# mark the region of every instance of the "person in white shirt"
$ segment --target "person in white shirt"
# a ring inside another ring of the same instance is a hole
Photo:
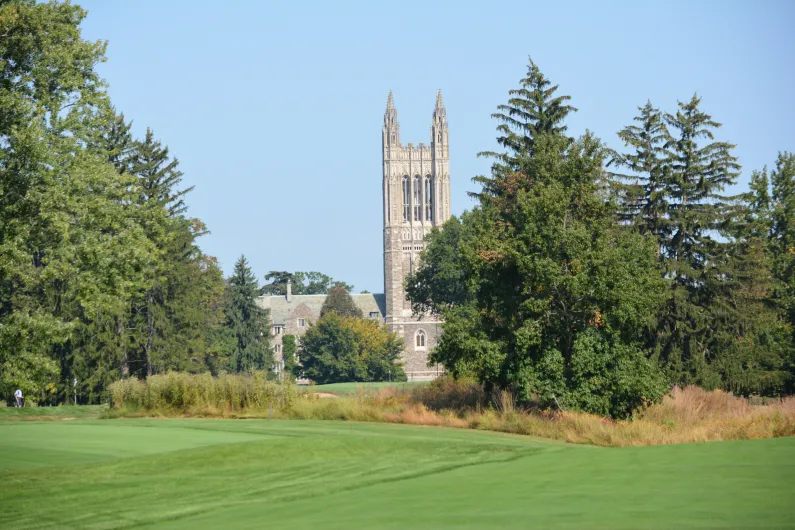
[[[23,395],[21,390],[17,389],[15,392],[16,404],[17,407],[22,407],[23,405]]]

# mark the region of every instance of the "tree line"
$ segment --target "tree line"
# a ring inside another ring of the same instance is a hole
[[[639,108],[635,122],[618,132],[619,148],[613,149],[589,132],[575,139],[567,134],[566,117],[577,110],[531,59],[526,75],[495,115],[501,152],[480,153],[493,159],[490,175],[474,178],[481,187],[475,208],[431,232],[420,270],[407,279],[407,291],[416,311],[435,311],[445,319],[444,333],[430,361],[442,363],[454,375],[472,375],[491,388],[510,389],[522,400],[553,408],[574,408],[621,418],[647,403],[659,401],[673,384],[720,388],[740,394],[780,395],[792,392],[795,373],[793,350],[795,231],[795,154],[780,153],[773,170],[753,171],[749,192],[728,195],[741,172],[733,144],[713,139],[720,124],[704,111],[700,97],[692,96],[666,112],[649,102]]]
[[[105,60],[106,43],[83,40],[79,26],[86,14],[80,7],[66,3],[15,0],[0,2],[0,394],[7,398],[18,387],[40,404],[71,401],[76,393],[79,402],[96,403],[107,399],[108,384],[123,377],[143,377],[172,370],[194,372],[247,372],[273,369],[268,312],[255,303],[258,296],[277,291],[277,277],[261,288],[244,256],[238,260],[230,277],[225,279],[216,259],[201,251],[198,240],[209,231],[202,221],[189,215],[185,201],[192,188],[184,185],[178,161],[149,128],[142,139],[134,137],[129,120],[115,109],[95,68]],[[323,292],[333,285],[346,285],[318,272],[293,272],[294,292]]]
[[[41,402],[60,402],[76,393],[83,402],[101,402],[109,383],[122,377],[144,376],[169,370],[241,369],[253,365],[244,355],[248,346],[235,328],[237,300],[232,292],[241,278],[236,274],[226,283],[215,259],[201,251],[196,241],[208,231],[202,221],[188,216],[185,198],[192,188],[183,185],[179,162],[148,128],[143,138],[134,138],[130,123],[113,106],[95,67],[105,59],[105,43],[82,40],[79,25],[86,13],[75,5],[17,0],[0,3],[0,269],[0,389],[5,393],[17,386]],[[260,358],[258,366],[270,364]]]

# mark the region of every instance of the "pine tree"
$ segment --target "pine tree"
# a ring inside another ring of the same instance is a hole
[[[774,256],[774,272],[781,285],[778,295],[787,309],[789,323],[795,331],[795,153],[779,153],[776,162],[776,169],[771,173],[772,195],[770,246]]]
[[[724,195],[723,188],[734,183],[741,167],[731,152],[735,146],[725,142],[712,142],[700,146],[700,139],[714,140],[713,131],[721,125],[699,109],[700,99],[694,95],[688,102],[680,102],[677,114],[665,114],[665,121],[670,132],[665,145],[667,156],[662,173],[663,177],[662,189],[668,214],[667,225],[658,235],[662,258],[670,285],[667,306],[661,317],[656,351],[674,381],[681,383],[696,383],[711,387],[718,386],[721,380],[708,366],[718,353],[710,338],[713,332],[712,303],[729,285],[722,279],[732,275],[730,259],[731,243],[715,238],[738,213],[733,205],[737,198]]]
[[[243,255],[235,264],[233,275],[228,280],[226,309],[226,327],[234,331],[237,343],[233,356],[234,370],[238,372],[251,372],[257,370],[271,370],[273,363],[273,358],[269,342],[269,312],[258,306],[257,301],[260,290],[256,278]]]
[[[484,198],[497,192],[496,182],[521,169],[522,162],[532,155],[537,135],[564,135],[567,129],[564,121],[568,114],[578,110],[565,102],[571,99],[569,95],[554,96],[559,86],[553,85],[543,74],[535,63],[530,58],[526,78],[520,80],[521,88],[509,90],[510,99],[507,104],[497,106],[499,111],[491,116],[499,121],[497,142],[508,151],[502,153],[484,152],[478,154],[495,159],[491,176],[479,176],[472,179],[483,186],[482,193],[469,193],[473,197]]]
[[[626,175],[613,172],[612,176],[617,179],[619,201],[621,207],[618,214],[620,221],[636,227],[643,233],[649,233],[657,236],[662,234],[668,227],[666,215],[667,211],[666,197],[662,190],[666,155],[664,148],[668,135],[662,113],[648,101],[644,107],[637,107],[641,114],[633,119],[641,125],[631,125],[620,131],[618,135],[625,145],[635,150],[627,154],[611,152],[612,158],[608,165],[617,165],[625,168],[633,173]]]
[[[648,316],[657,312],[664,286],[651,237],[615,226],[614,206],[604,195],[604,162],[607,150],[590,133],[575,141],[567,137],[562,119],[569,110],[558,103],[551,119],[547,113],[545,125],[533,126],[521,141],[502,143],[509,149],[492,168],[492,174],[475,210],[439,231],[432,232],[418,272],[406,280],[413,307],[438,309],[445,322],[441,338],[430,359],[443,364],[451,374],[475,376],[489,388],[510,389],[520,400],[540,402],[545,407],[570,407],[613,416],[626,416],[646,402],[660,400],[667,387],[661,370],[647,358],[642,339]],[[549,99],[555,88],[538,91],[536,100]],[[510,129],[503,123],[498,130],[504,139]],[[550,84],[538,73],[536,79]]]
[[[750,190],[747,200],[748,206],[744,221],[744,235],[748,237],[752,237],[767,241],[773,228],[772,207],[772,198],[770,194],[770,183],[768,175],[767,166],[761,171],[753,171],[749,184]]]
[[[151,129],[147,129],[145,139],[136,143],[132,159],[132,173],[139,178],[144,203],[165,207],[171,216],[183,215],[187,208],[184,202],[184,196],[192,190],[193,186],[183,189],[178,189],[181,182],[183,174],[178,168],[179,163],[177,159],[170,159],[168,147],[163,147],[159,141],[155,140]]]
[[[99,114],[99,121],[97,127],[92,131],[89,149],[97,153],[115,167],[119,173],[123,174],[129,172],[136,145],[131,132],[132,123],[127,123],[123,113],[118,114],[113,106],[106,104],[102,108]]]

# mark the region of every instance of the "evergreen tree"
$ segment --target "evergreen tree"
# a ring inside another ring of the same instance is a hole
[[[96,128],[91,131],[91,139],[89,143],[89,148],[104,158],[122,174],[129,172],[135,148],[135,143],[131,131],[132,123],[127,123],[123,114],[117,114],[116,109],[106,103],[101,109],[98,116],[99,120]]]
[[[537,136],[541,134],[552,135],[563,135],[567,129],[564,121],[568,114],[578,110],[566,103],[572,98],[568,95],[554,96],[559,86],[553,85],[543,74],[535,63],[530,58],[526,78],[520,80],[521,88],[509,90],[510,99],[507,104],[498,106],[498,112],[491,116],[501,122],[497,128],[499,135],[496,141],[508,151],[502,153],[490,152],[483,152],[478,155],[495,158],[491,177],[479,176],[472,179],[483,186],[482,193],[469,193],[476,197],[485,197],[496,192],[495,184],[500,179],[506,178],[510,173],[520,170],[523,160],[532,155]]]
[[[160,142],[154,139],[152,129],[147,129],[145,139],[136,143],[135,149],[132,159],[132,171],[139,179],[143,197],[142,202],[149,204],[165,207],[171,216],[183,214],[187,208],[184,202],[184,196],[192,190],[193,186],[183,189],[179,189],[183,174],[178,168],[179,163],[177,159],[170,159],[168,148],[162,146]]]
[[[538,399],[543,406],[576,408],[613,416],[626,416],[647,402],[659,400],[668,388],[659,368],[647,359],[642,331],[659,306],[664,285],[657,263],[654,242],[650,237],[614,226],[614,204],[605,199],[603,164],[607,150],[589,133],[576,142],[566,136],[562,120],[569,108],[558,108],[557,117],[532,130],[532,142],[504,143],[509,150],[500,160],[510,162],[493,165],[491,178],[476,210],[431,235],[418,272],[406,280],[413,307],[439,310],[445,321],[442,338],[430,357],[455,375],[473,375],[488,386],[512,390],[524,402]],[[538,95],[547,99],[555,89],[547,89]],[[505,136],[504,123],[498,131]]]
[[[269,342],[269,311],[261,308],[256,302],[259,295],[259,287],[255,277],[245,257],[241,256],[235,265],[233,274],[228,280],[226,310],[226,326],[234,331],[237,343],[233,355],[233,369],[238,372],[251,372],[257,370],[271,370],[273,363],[273,358]]]
[[[725,142],[712,142],[700,146],[700,139],[714,140],[713,131],[721,125],[699,109],[700,99],[694,95],[688,102],[680,102],[677,114],[665,114],[666,124],[671,132],[666,143],[667,158],[665,164],[662,191],[665,195],[668,215],[667,226],[658,236],[667,277],[670,281],[668,301],[660,320],[657,345],[657,353],[674,381],[684,384],[695,383],[711,387],[718,386],[721,382],[709,365],[718,353],[709,338],[713,330],[711,307],[716,297],[729,286],[721,278],[731,274],[729,256],[731,242],[721,241],[715,237],[736,213],[732,205],[734,199],[723,194],[724,187],[735,183],[740,167],[731,152],[734,146]]]
[[[771,173],[772,197],[770,245],[774,256],[774,272],[781,284],[778,297],[787,309],[789,323],[795,331],[795,153],[784,152],[778,154],[775,170]]]
[[[786,362],[789,368],[790,377],[787,392],[792,393],[795,389],[795,153],[784,152],[778,154],[775,170],[771,173],[772,199],[770,214],[771,221],[770,242],[774,275],[777,281],[774,297],[776,301],[785,310],[790,342],[790,346],[786,354]]]
[[[619,220],[638,228],[643,233],[648,233],[658,236],[667,230],[667,196],[662,192],[666,155],[664,147],[668,138],[668,132],[661,112],[648,101],[644,107],[639,107],[640,115],[633,119],[640,124],[626,127],[617,134],[625,145],[634,149],[630,153],[624,154],[612,152],[612,158],[608,166],[614,164],[629,170],[631,174],[611,174],[617,179],[618,193],[620,203]]]
[[[772,198],[770,194],[770,182],[768,176],[767,166],[761,171],[753,171],[750,182],[750,190],[748,198],[748,208],[745,214],[744,224],[743,237],[751,237],[763,240],[768,240],[773,229],[772,206]]]
[[[320,314],[321,318],[330,312],[334,312],[343,317],[349,317],[362,318],[362,311],[356,306],[351,297],[344,287],[338,286],[330,289],[328,294],[321,308]]]

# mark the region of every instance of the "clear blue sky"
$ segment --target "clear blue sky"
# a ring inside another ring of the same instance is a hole
[[[383,292],[380,133],[388,90],[393,89],[404,143],[428,141],[436,89],[442,89],[449,119],[453,214],[473,207],[465,192],[474,188],[470,178],[488,171],[488,163],[474,155],[495,147],[492,113],[525,72],[529,54],[580,110],[569,121],[571,133],[579,134],[588,128],[614,147],[620,147],[616,135],[647,99],[669,111],[696,92],[703,97],[703,109],[724,124],[719,139],[732,141],[743,166],[743,187],[753,169],[772,164],[778,150],[795,150],[795,1],[761,2],[698,1],[616,2],[300,2],[139,0],[135,1],[74,0],[90,12],[83,26],[85,38],[109,40],[108,61],[100,67],[116,106],[132,120],[138,136],[149,126],[180,160],[186,184],[197,186],[189,198],[190,214],[206,221],[212,233],[201,242],[205,251],[217,257],[228,274],[239,255],[247,255],[259,279],[269,270],[318,270],[373,292]]]

